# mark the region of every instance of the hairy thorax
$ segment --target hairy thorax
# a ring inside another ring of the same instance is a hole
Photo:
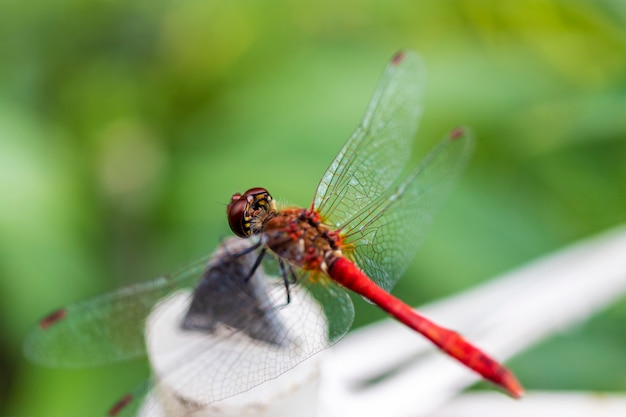
[[[318,214],[310,210],[298,208],[287,208],[276,213],[265,223],[264,238],[268,247],[280,257],[287,260],[294,265],[301,267],[306,270],[318,270],[326,273],[336,258],[342,254],[340,249],[341,239],[338,232],[331,229],[326,225],[322,223]]]

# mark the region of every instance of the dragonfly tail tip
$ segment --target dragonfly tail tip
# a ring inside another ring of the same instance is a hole
[[[499,385],[505,389],[509,395],[515,399],[519,399],[524,396],[524,389],[522,386],[511,372],[507,372],[499,382]]]

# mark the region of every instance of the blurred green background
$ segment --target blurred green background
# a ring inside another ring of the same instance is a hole
[[[417,143],[416,157],[434,145],[445,132],[462,123],[474,127],[479,143],[470,168],[438,218],[408,274],[394,292],[415,305],[457,292],[565,245],[623,222],[626,217],[626,4],[619,0],[585,1],[395,1],[179,1],[60,0],[23,2],[3,1],[0,9],[0,414],[10,416],[99,416],[113,401],[148,376],[143,361],[75,371],[40,368],[25,361],[20,344],[30,325],[55,307],[167,271],[212,250],[228,233],[223,208],[232,192],[261,185],[280,198],[308,206],[321,174],[359,121],[387,60],[401,47],[422,53],[429,73],[425,112]],[[622,302],[581,326],[557,336],[509,362],[528,389],[576,389],[613,391],[626,389],[626,303]],[[385,316],[361,301],[357,306],[357,326]]]

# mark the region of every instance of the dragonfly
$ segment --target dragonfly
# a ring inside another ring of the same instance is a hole
[[[248,390],[285,372],[341,339],[351,327],[355,309],[345,288],[361,295],[428,339],[444,352],[517,398],[523,394],[523,389],[510,371],[455,332],[437,325],[389,293],[406,269],[424,238],[436,212],[467,164],[474,145],[473,135],[468,128],[457,128],[449,134],[414,168],[410,162],[412,144],[422,110],[424,68],[418,54],[402,50],[392,58],[382,76],[361,122],[322,176],[310,208],[280,207],[265,189],[257,187],[233,195],[227,207],[228,224],[239,238],[236,249],[223,249],[150,282],[140,283],[66,306],[45,316],[27,337],[24,347],[27,356],[36,362],[50,366],[81,367],[105,364],[137,357],[146,354],[146,341],[157,328],[146,330],[146,321],[159,305],[183,288],[195,288],[187,295],[189,308],[182,312],[177,321],[182,330],[211,335],[188,348],[195,360],[171,370],[171,375],[184,375],[184,381],[201,380],[205,391],[193,393],[193,405],[201,407]],[[246,357],[253,347],[262,352],[254,369],[242,378],[229,379],[225,368]],[[316,307],[301,306],[295,319],[299,325],[283,322],[273,313],[297,311],[298,303],[295,290],[309,294]],[[260,291],[249,289],[258,281],[269,279],[264,272],[268,266],[279,272],[270,286]],[[136,398],[125,396],[110,410],[109,415],[125,413]],[[323,318],[325,331],[294,335],[296,327],[316,326]],[[206,284],[209,277],[227,286],[228,292],[218,285],[213,287],[221,296],[212,295]],[[197,389],[197,383],[189,382],[189,386],[180,386],[180,398],[187,397],[186,388]],[[230,341],[241,333],[247,336],[233,349]],[[169,375],[159,375],[154,385],[166,381]],[[227,345],[229,358],[225,360],[223,347]]]
[[[474,145],[473,137],[467,128],[456,128],[416,167],[406,172],[421,105],[421,62],[417,55],[402,50],[392,58],[372,99],[362,123],[345,144],[320,180],[310,208],[280,207],[265,188],[257,187],[233,195],[227,210],[229,225],[236,235],[243,238],[257,236],[262,259],[268,252],[277,257],[284,271],[287,264],[309,273],[308,280],[324,281],[327,287],[333,283],[356,293],[378,306],[400,322],[423,335],[444,352],[491,382],[503,388],[514,398],[522,397],[523,389],[511,371],[457,333],[436,324],[388,292],[405,271],[437,208],[467,163]]]

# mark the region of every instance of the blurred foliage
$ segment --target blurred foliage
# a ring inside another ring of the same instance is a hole
[[[467,124],[476,130],[479,142],[471,167],[438,219],[412,268],[395,292],[413,303],[422,303],[463,289],[573,241],[623,222],[626,210],[626,7],[620,0],[503,2],[483,0],[378,2],[374,1],[306,2],[283,0],[253,1],[93,1],[69,0],[20,2],[8,0],[0,4],[0,290],[0,414],[16,416],[95,415],[146,375],[143,363],[80,371],[46,370],[27,363],[21,356],[21,341],[29,326],[46,312],[69,302],[157,274],[211,250],[227,232],[223,207],[233,191],[261,185],[300,204],[308,205],[317,180],[358,121],[388,58],[401,46],[422,53],[429,70],[426,110],[416,147],[420,156],[454,125]],[[626,309],[621,305],[515,359],[511,364],[528,388],[625,390]],[[383,316],[372,307],[357,303],[357,325]]]

